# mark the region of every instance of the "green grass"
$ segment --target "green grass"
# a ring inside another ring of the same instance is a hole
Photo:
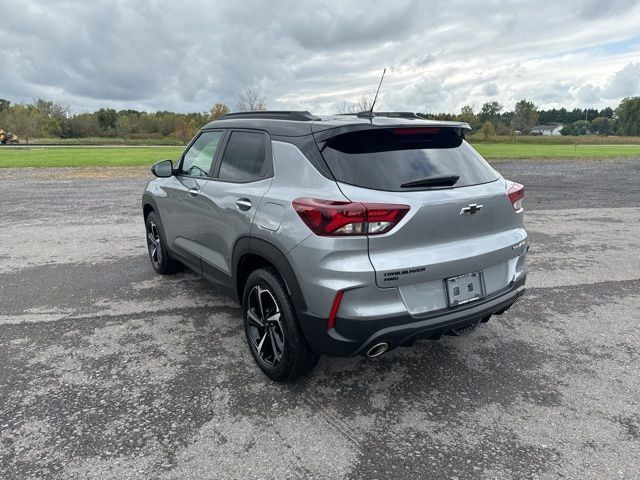
[[[485,142],[482,132],[475,132],[466,138],[473,144],[480,143],[505,143],[528,144],[535,144],[550,145],[548,144],[576,145],[640,145],[640,136],[631,137],[619,136],[605,136],[593,135],[571,136],[542,136],[520,135],[514,138],[507,136],[492,135],[487,138],[488,142]]]
[[[129,148],[125,147],[103,148],[31,148],[27,149],[7,147],[0,147],[0,168],[15,167],[85,167],[96,166],[100,167],[117,166],[149,166],[162,159],[170,159],[175,160],[183,150],[183,147],[160,147],[156,148],[148,147]]]
[[[536,144],[509,144],[475,143],[473,145],[476,150],[487,159],[516,159],[539,158],[604,158],[633,157],[640,158],[640,145],[558,145],[550,144],[546,145]]]
[[[128,147],[44,148],[35,147],[29,149],[5,147],[0,147],[0,168],[15,167],[72,167],[149,166],[159,160],[167,158],[175,160],[182,153],[183,147]],[[473,145],[486,159],[521,159],[534,158],[538,159],[571,158],[595,158],[640,157],[640,145],[557,145],[493,143],[477,143]]]
[[[30,139],[29,143],[36,145],[82,145],[86,146],[101,145],[125,145],[135,146],[142,145],[155,146],[159,145],[168,146],[179,146],[185,144],[178,139],[171,137],[166,137],[158,135],[143,137],[136,136],[128,139],[125,143],[121,138],[115,137],[93,137],[71,138],[62,138],[54,137]],[[27,145],[23,138],[19,144]]]

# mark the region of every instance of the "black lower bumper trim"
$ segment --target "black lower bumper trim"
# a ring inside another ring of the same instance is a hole
[[[373,345],[382,342],[389,342],[389,349],[412,344],[419,339],[437,339],[454,329],[463,329],[468,326],[487,321],[491,315],[504,313],[525,293],[525,276],[502,294],[479,303],[457,308],[424,318],[416,318],[408,314],[390,318],[357,320],[337,318],[336,328],[326,331],[327,319],[303,313],[298,314],[303,331],[308,342],[312,349],[319,353],[332,356],[348,357],[363,354]]]

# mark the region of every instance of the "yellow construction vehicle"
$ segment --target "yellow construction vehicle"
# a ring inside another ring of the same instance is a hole
[[[0,129],[0,144],[18,144],[19,142],[18,136],[14,134],[11,132],[5,132],[4,130]]]

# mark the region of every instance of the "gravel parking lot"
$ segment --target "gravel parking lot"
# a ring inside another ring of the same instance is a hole
[[[600,161],[507,161],[494,164],[507,177],[526,184],[527,227],[531,237],[529,292],[514,308],[465,337],[419,343],[411,349],[397,349],[375,360],[323,358],[312,376],[295,385],[274,385],[256,369],[246,347],[239,307],[195,275],[155,276],[146,253],[139,199],[149,173],[139,169],[0,169],[0,478],[245,478],[492,478],[638,479],[640,472],[640,159]]]

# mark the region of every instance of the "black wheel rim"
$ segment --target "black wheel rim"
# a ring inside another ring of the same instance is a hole
[[[148,249],[151,260],[153,264],[157,267],[161,264],[162,260],[162,251],[159,230],[157,226],[154,222],[149,222],[147,228],[147,241]]]
[[[282,360],[284,352],[284,332],[281,321],[281,314],[279,306],[274,296],[269,290],[259,286],[254,286],[251,290],[249,294],[246,314],[249,325],[249,336],[258,356],[266,365],[275,366]]]

